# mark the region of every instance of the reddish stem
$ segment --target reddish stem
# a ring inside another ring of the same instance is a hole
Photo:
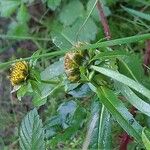
[[[101,4],[99,0],[96,5],[97,5],[97,7],[99,14],[100,20],[102,24],[104,30],[105,36],[107,39],[108,41],[111,37],[110,29],[108,23],[108,22],[106,18]]]
[[[150,40],[147,40],[146,43],[146,49],[144,57],[144,70],[146,75],[148,75],[147,69],[146,65],[147,67],[150,63]]]

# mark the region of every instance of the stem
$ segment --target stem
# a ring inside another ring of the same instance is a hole
[[[108,22],[106,18],[101,4],[99,0],[97,3],[97,8],[99,12],[100,22],[101,20],[102,25],[104,30],[105,36],[107,39],[108,41],[111,37],[110,29],[108,23]]]
[[[59,84],[60,82],[56,80],[48,80],[50,81],[46,80],[39,80],[43,83],[50,84]]]
[[[150,63],[150,40],[147,40],[146,43],[146,49],[144,57],[144,67],[145,75],[148,75],[147,67],[145,66],[148,66]]]
[[[24,58],[18,59],[3,63],[0,64],[0,68],[2,68],[12,64],[19,61],[27,61],[31,59],[36,59],[34,58],[38,59],[44,57],[50,57],[51,58],[56,56],[65,54],[66,51],[65,51],[61,50],[63,51],[58,51],[49,53],[43,54],[37,56],[33,56]]]
[[[142,40],[150,39],[150,33],[147,34],[137,35],[129,37],[123,38],[112,40],[107,41],[93,44],[88,44],[80,48],[81,50],[90,49],[94,49],[99,48],[112,46],[119,45],[123,44],[132,43]],[[59,56],[63,55],[68,51],[66,50],[60,50],[62,51],[57,51],[44,54],[39,55],[37,56],[33,56],[25,58],[22,58],[22,60],[29,60],[33,58],[34,58],[50,57],[51,58],[59,55]],[[8,61],[10,62],[1,63],[0,66],[0,70],[3,67],[7,66],[14,63],[18,61],[20,61],[20,59],[15,59],[17,60]],[[1,34],[0,37],[1,39]],[[38,40],[37,38],[36,40]],[[72,50],[74,50],[73,48]]]
[[[8,35],[0,34],[0,38],[5,39],[19,40],[31,40],[44,41],[51,41],[51,39],[49,38],[42,38],[38,37],[24,36],[20,36]]]

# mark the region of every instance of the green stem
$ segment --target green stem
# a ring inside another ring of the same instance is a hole
[[[31,40],[44,41],[51,41],[51,39],[49,38],[44,38],[36,37],[26,36],[22,36],[8,35],[0,34],[0,38],[5,39],[18,40]]]
[[[43,54],[37,56],[33,56],[24,58],[18,59],[3,63],[0,64],[0,68],[2,68],[14,63],[20,61],[27,61],[31,59],[36,59],[44,57],[50,57],[51,58],[56,56],[65,54],[67,52],[63,50],[62,51],[58,51],[49,53]]]
[[[61,82],[54,80],[48,80],[50,81],[46,80],[41,80],[42,83],[51,84],[59,84]]]
[[[138,41],[143,40],[150,39],[150,33],[147,34],[137,35],[129,37],[121,38],[113,40],[106,41],[98,43],[92,44],[87,45],[81,48],[81,49],[85,50],[83,49],[92,49],[106,47],[118,45],[133,43]]]
[[[107,41],[93,44],[89,44],[85,45],[79,49],[83,50],[88,49],[93,49],[105,47],[118,45],[132,43],[142,40],[150,39],[150,32],[149,34],[137,35],[129,37],[123,38],[112,40]],[[66,50],[60,50],[62,51],[57,51],[44,54],[42,54],[38,56],[26,57],[28,58],[22,58],[22,60],[29,60],[33,58],[51,57],[54,57],[59,55],[63,55],[68,51]],[[19,59],[15,59],[17,60],[13,60],[8,62],[2,63],[0,64],[0,68],[1,68],[16,62],[21,60]],[[26,38],[30,39],[39,40],[44,40],[44,38],[40,38],[26,37],[22,37],[22,39],[26,39]],[[10,36],[0,35],[0,38],[3,38],[3,36],[8,38],[8,37],[10,38],[15,37],[17,36]],[[74,50],[76,49],[71,49]]]

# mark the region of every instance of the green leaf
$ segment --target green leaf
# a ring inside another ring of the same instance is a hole
[[[90,96],[92,94],[90,89],[88,85],[86,84],[82,84],[84,85],[79,86],[76,88],[67,92],[70,96],[71,95],[76,98],[81,98]]]
[[[129,53],[125,51],[121,50],[114,50],[116,51],[112,51],[100,52],[97,54],[95,55],[97,56],[93,56],[95,57],[91,60],[97,60],[95,59],[103,60],[115,58],[121,58],[126,56],[130,54]]]
[[[44,133],[42,122],[42,121],[39,117],[38,113],[36,109],[31,110],[27,115],[26,115],[22,121],[20,129],[20,134],[19,141],[21,150],[45,150]]]
[[[41,91],[39,82],[32,80],[30,80],[30,82],[33,92],[34,92],[40,96],[41,96]]]
[[[72,25],[77,18],[83,14],[84,8],[82,4],[79,0],[72,0],[74,1],[69,1],[71,2],[67,5],[65,5],[60,14],[59,18],[60,22],[64,24],[65,26],[70,25]]]
[[[88,20],[85,25],[84,25],[82,29],[79,33],[77,37],[77,33],[79,29],[83,24],[85,20],[85,17],[82,17],[78,19],[72,26],[73,27],[66,27],[62,32],[62,34],[66,36],[71,42],[71,43],[75,44],[78,41],[85,42],[89,42],[95,40],[96,36],[98,30],[96,25],[94,21],[90,18]]]
[[[142,80],[144,76],[144,71],[141,64],[142,64],[142,63],[139,57],[136,55],[131,54],[129,57],[129,55],[125,57],[119,58],[117,62],[117,64],[119,72],[125,75],[130,78],[131,78],[136,81],[142,81]]]
[[[2,17],[10,17],[15,11],[20,4],[20,0],[1,0],[0,3],[0,12]]]
[[[52,10],[54,11],[60,4],[61,2],[61,0],[47,0],[48,7]]]
[[[32,92],[32,89],[30,83],[24,83],[26,84],[22,85],[21,86],[17,92],[17,97],[20,101],[22,97],[28,92]]]
[[[28,35],[28,26],[27,25],[23,23],[24,24],[21,23],[13,22],[9,25],[9,29],[7,33],[8,35],[17,36],[24,36]]]
[[[53,150],[55,146],[61,142],[66,142],[66,140],[68,140],[75,135],[75,134],[80,128],[83,124],[84,120],[86,116],[86,112],[84,108],[79,106],[78,106],[72,117],[69,118],[71,119],[67,118],[69,119],[68,122],[70,122],[70,126],[69,127],[65,129],[63,133],[59,132],[54,138],[50,140],[50,143],[49,143]]]
[[[147,14],[140,11],[137,11],[133,9],[122,6],[123,9],[129,13],[135,16],[139,17],[148,21],[150,21],[150,14]]]
[[[18,11],[17,15],[17,19],[19,23],[27,23],[29,21],[30,17],[27,7],[23,4],[22,3]]]
[[[150,104],[147,103],[137,96],[129,87],[124,85],[120,83],[115,83],[117,84],[117,88],[120,90],[123,95],[132,105],[143,113],[149,116],[150,116]]]
[[[29,3],[30,4],[34,2],[36,0],[21,0],[21,2],[25,3]]]
[[[150,149],[150,132],[144,128],[143,127],[142,136],[142,140],[144,144],[144,145],[146,148],[148,150]]]
[[[111,135],[111,130],[112,122],[110,113],[108,111],[104,105],[102,105],[102,108],[100,113],[99,124],[98,139],[98,149],[102,149],[105,150],[111,149],[111,143],[112,145],[111,140],[112,142]]]
[[[63,74],[64,72],[64,61],[65,60],[61,59],[60,60],[56,62],[51,65],[48,66],[45,70],[41,72],[41,79],[44,80],[48,80],[53,79]]]
[[[148,89],[139,83],[125,76],[124,75],[112,70],[101,67],[93,66],[91,68],[95,70],[96,71],[100,72],[100,73],[105,75],[124,84],[130,87],[143,95],[149,99],[150,99],[150,93],[149,89]]]
[[[120,101],[112,91],[108,89],[103,87],[99,88],[97,86],[97,92],[99,99],[104,105],[113,116],[120,125],[128,134],[132,136],[138,141],[141,143],[141,140],[142,128],[133,117],[129,112],[122,102]]]
[[[47,98],[43,98],[43,99],[39,97],[39,95],[38,94],[34,94],[34,98],[33,98],[32,102],[35,107],[39,107],[43,105],[47,102]]]
[[[83,42],[89,42],[95,40],[96,36],[98,30],[96,25],[94,21],[90,18],[88,20],[79,33],[77,37],[77,33],[79,29],[83,24],[85,20],[85,16],[83,17],[78,18],[76,22],[71,26],[65,27],[61,29],[59,27],[58,31],[53,31],[51,34],[53,43],[58,47],[62,49],[67,49],[67,50],[73,47],[78,41]]]
[[[91,126],[93,118],[94,118],[95,115],[96,117],[97,115],[98,119],[95,126],[93,131],[92,134],[90,141],[90,148],[93,149],[102,149],[106,150],[111,149],[111,140],[112,142],[111,135],[111,131],[112,121],[110,113],[108,112],[104,105],[101,105],[99,100],[97,101],[98,100],[94,101],[94,102],[92,106],[92,112],[91,112],[93,117],[92,116],[92,120],[90,120],[91,124],[89,125]],[[90,131],[90,128],[89,129]]]

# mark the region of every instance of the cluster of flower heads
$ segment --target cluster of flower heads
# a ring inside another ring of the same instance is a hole
[[[16,63],[12,65],[10,76],[10,80],[13,86],[19,85],[27,79],[28,75],[28,65],[26,61],[18,61],[20,62],[16,62]]]
[[[66,54],[64,58],[64,66],[65,72],[68,78],[71,82],[78,82],[80,79],[80,65],[81,67],[85,58],[86,52],[81,50],[80,51],[81,42],[74,47],[75,50],[73,50],[67,53]],[[26,81],[29,75],[29,66],[27,62],[25,61],[19,61],[12,65],[10,76],[10,80],[12,85],[14,86],[19,85],[25,81]]]

